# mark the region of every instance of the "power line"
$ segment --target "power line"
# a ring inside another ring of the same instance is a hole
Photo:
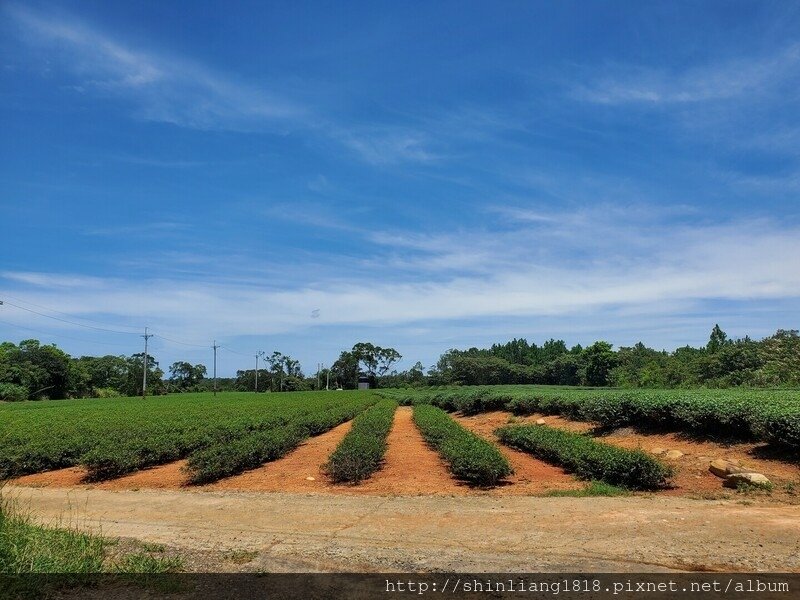
[[[220,345],[218,347],[228,351],[229,352],[239,355],[244,356],[250,356],[250,354],[248,354],[236,351],[229,348],[225,346]]]
[[[60,334],[54,334],[51,332],[28,327],[0,320],[0,324],[4,324],[13,328],[25,330],[45,335],[55,338],[94,344],[130,348],[130,344],[125,344],[110,342],[103,342],[95,340],[89,340],[67,336]]]
[[[205,348],[210,347],[206,344],[200,344],[185,342],[166,337],[158,334],[151,334],[155,337],[163,340],[181,345],[192,347]]]
[[[106,332],[125,335],[139,335],[134,333],[93,326],[64,319],[43,313],[6,301],[3,301],[5,305],[11,306],[24,311],[61,322],[98,331]]]
[[[37,307],[51,312],[78,319],[82,321],[86,321],[98,324],[99,325],[108,325],[96,320],[84,317],[75,317],[74,315],[32,302],[4,294],[3,296],[24,304]],[[132,326],[121,326],[131,329],[137,329],[136,334],[140,328]]]
[[[7,301],[0,301],[0,304],[4,304],[33,314],[65,323],[98,331],[126,335],[141,335],[141,334],[103,327],[94,326],[50,315],[11,302]],[[205,348],[210,347],[206,344],[200,344],[183,341],[157,334],[149,334],[151,338],[152,336],[166,341],[190,347]],[[68,314],[41,306],[34,303],[26,302],[29,304],[55,312],[66,315]],[[249,354],[240,353],[229,348],[225,349],[236,354],[249,356]],[[84,341],[77,338],[70,338],[66,336],[60,336],[66,339],[71,339],[79,341]],[[22,327],[40,333],[46,333],[44,331]],[[9,296],[4,297],[9,298]]]
[[[209,348],[206,344],[191,343],[148,332],[148,328],[145,328],[145,335],[103,327],[94,326],[46,314],[6,300],[0,300],[0,305],[4,304],[36,315],[64,323],[97,331],[125,335],[136,335],[145,338],[145,349],[144,360],[147,361],[147,339],[153,337],[169,342],[189,347],[202,348]],[[52,333],[3,321],[0,322],[12,327],[31,331],[63,339],[87,343],[107,345],[122,347],[129,347],[129,345],[116,343],[85,340],[59,334],[53,335]],[[226,346],[218,345],[215,340],[213,344],[215,369],[216,372],[216,350],[220,348],[238,356],[251,356],[251,354],[237,351]],[[64,315],[68,314],[41,306],[34,303],[26,302],[29,304]],[[143,380],[143,394],[146,389],[146,380]],[[146,377],[146,363],[144,370]]]

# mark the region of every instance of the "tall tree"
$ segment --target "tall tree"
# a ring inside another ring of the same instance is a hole
[[[707,351],[712,354],[720,351],[724,347],[730,343],[727,334],[722,330],[718,324],[715,324],[714,328],[713,328],[708,342],[706,346]]]

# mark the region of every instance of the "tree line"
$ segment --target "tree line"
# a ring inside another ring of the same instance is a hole
[[[299,361],[277,351],[264,356],[264,369],[239,370],[234,378],[217,378],[216,387],[221,391],[283,392],[322,389],[354,389],[364,378],[373,387],[412,387],[454,385],[530,384],[663,388],[755,386],[760,387],[800,386],[800,335],[797,330],[779,330],[773,335],[757,341],[750,338],[732,339],[716,324],[705,347],[684,346],[671,352],[649,348],[642,343],[616,349],[607,341],[568,347],[564,341],[552,339],[538,345],[519,338],[487,348],[451,349],[442,354],[436,364],[427,369],[419,362],[401,372],[392,368],[403,358],[397,350],[362,341],[341,352],[334,364],[313,374],[305,375]],[[136,396],[142,394],[143,354],[72,357],[57,347],[30,340],[0,343],[0,401],[53,398]],[[211,391],[213,384],[204,365],[181,361],[172,363],[165,374],[155,357],[148,355],[148,394]]]
[[[780,387],[800,386],[800,336],[797,330],[779,330],[773,335],[757,341],[750,338],[732,339],[716,324],[705,346],[695,348],[687,345],[671,352],[649,348],[642,343],[614,350],[610,342],[598,341],[587,347],[578,345],[568,348],[564,341],[551,339],[540,346],[523,339],[517,339],[485,349],[451,350],[445,352],[424,379],[422,385],[476,385],[525,383],[530,384],[663,388],[700,387],[720,388],[737,386]]]
[[[142,394],[144,367],[144,354],[72,357],[54,344],[43,344],[33,338],[16,344],[9,342],[0,343],[0,401],[10,401],[96,397],[138,396]],[[361,342],[341,354],[331,367],[309,376],[304,375],[299,361],[278,351],[264,357],[265,369],[238,370],[235,378],[217,378],[216,389],[225,391],[287,392],[330,388],[354,389],[360,377],[366,377],[374,388],[395,363],[403,357],[395,350]],[[147,354],[147,393],[153,395],[182,392],[200,392],[214,390],[214,382],[209,378],[206,366],[185,361],[174,362],[165,373],[154,356]]]

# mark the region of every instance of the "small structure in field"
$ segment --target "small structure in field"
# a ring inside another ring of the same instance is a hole
[[[365,375],[360,375],[358,378],[358,389],[361,390],[366,390],[370,389],[370,383],[369,378]]]

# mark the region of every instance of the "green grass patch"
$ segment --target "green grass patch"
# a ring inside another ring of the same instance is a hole
[[[136,573],[159,574],[176,572],[182,568],[184,562],[178,557],[164,555],[165,549],[164,545],[142,543],[136,551],[119,554],[114,552],[118,540],[81,532],[73,528],[42,526],[34,523],[29,515],[19,511],[11,501],[0,495],[0,575],[57,574],[85,575],[103,573],[128,574]]]
[[[431,405],[420,404],[413,407],[413,415],[414,421],[428,444],[435,448],[448,464],[450,471],[458,478],[477,486],[494,486],[513,472],[509,463],[496,446],[471,432],[457,423],[445,412],[439,408]]]
[[[673,473],[670,467],[639,450],[628,450],[601,443],[585,435],[574,433],[551,427],[534,425],[513,425],[498,429],[497,433],[502,443],[529,453],[543,460],[563,467],[572,472],[581,479],[602,481],[609,484],[633,490],[652,490],[664,487]]]
[[[111,572],[123,574],[149,574],[154,575],[177,572],[182,569],[184,564],[182,558],[175,556],[167,556],[155,555],[146,551],[129,553],[123,556],[112,566]]]
[[[58,574],[62,573],[83,574],[103,572],[106,546],[104,538],[67,529],[41,527],[32,523],[27,517],[14,511],[7,501],[0,500],[0,573],[15,575],[30,573]]]
[[[397,404],[394,400],[383,399],[355,418],[351,429],[334,450],[325,466],[325,471],[335,483],[357,483],[366,479],[379,468],[387,447],[387,437],[392,426]]]
[[[552,490],[545,495],[551,497],[608,497],[625,496],[630,495],[630,491],[624,488],[619,487],[600,481],[590,481],[584,488],[576,490]]]

